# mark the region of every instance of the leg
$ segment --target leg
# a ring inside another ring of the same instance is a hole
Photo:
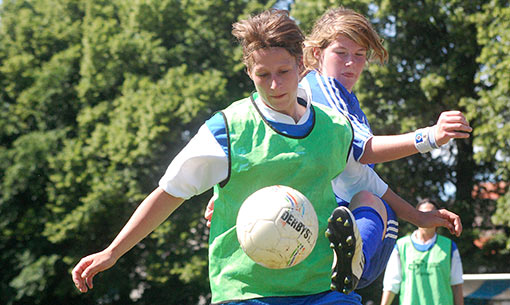
[[[377,250],[385,237],[387,218],[387,214],[385,205],[381,199],[369,192],[365,191],[361,191],[353,197],[348,209],[342,206],[335,209],[328,221],[328,229],[325,234],[331,243],[331,247],[334,251],[335,257],[332,273],[332,289],[348,294],[356,288],[364,272],[365,268],[369,268],[371,258],[375,256]],[[353,210],[352,214],[349,210]]]
[[[364,207],[369,207],[375,210],[375,211],[380,218],[383,226],[383,229],[381,233],[381,240],[384,239],[387,223],[387,213],[385,205],[381,199],[370,192],[366,191],[361,191],[355,195],[354,195],[349,205],[349,209],[354,212],[357,208]],[[354,214],[357,221],[360,217],[356,217],[356,212]],[[378,220],[374,219],[373,222]]]
[[[381,215],[374,208],[367,206],[360,206],[353,211],[363,242],[363,254],[365,258],[365,264],[362,276],[358,284],[358,288],[364,288],[371,284],[385,270],[387,263],[398,237],[398,224],[397,217],[393,210],[383,200],[379,200],[383,205],[385,213]],[[383,215],[385,215],[387,220],[383,223]],[[380,236],[384,236],[381,241]]]
[[[364,259],[362,247],[362,240],[360,236],[354,216],[348,208],[344,206],[339,206],[333,211],[331,216],[328,220],[328,227],[325,233],[330,242],[330,246],[334,252],[334,259],[331,278],[331,289],[347,294],[351,293],[355,289],[362,274],[364,265]]]

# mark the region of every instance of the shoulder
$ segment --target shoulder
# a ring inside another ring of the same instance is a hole
[[[250,96],[234,102],[227,107],[215,114],[211,119],[210,125],[207,127],[221,127],[221,131],[226,128],[231,128],[231,125],[239,123],[239,122],[246,123],[252,115],[256,112],[255,107],[252,102],[252,97]],[[252,94],[255,95],[256,93]]]
[[[451,241],[452,247],[452,251],[454,251],[458,250],[458,248],[455,242],[453,240]]]
[[[438,241],[440,240],[446,245],[450,245],[451,247],[451,252],[453,252],[458,249],[456,243],[451,239],[445,236],[437,234]]]
[[[411,235],[407,235],[402,237],[398,239],[397,238],[396,245],[400,247],[404,245],[404,244],[411,243]]]
[[[336,120],[347,123],[347,124],[351,125],[351,122],[347,116],[342,112],[337,111],[328,106],[312,101],[311,104],[313,106],[316,113],[323,113],[328,116],[335,120]]]
[[[252,105],[251,98],[252,100],[252,96],[250,94],[250,96],[234,102],[220,112],[227,114],[227,115],[241,111],[250,111],[250,105]]]
[[[210,131],[213,135],[217,135],[225,132],[225,120],[223,114],[220,112],[216,112],[212,117],[205,122],[205,124]]]
[[[453,245],[454,241],[449,238],[445,236],[437,234],[437,241],[441,241],[445,243],[449,243]]]
[[[397,240],[399,242],[403,242],[410,241],[411,237],[411,234],[408,234],[402,237]]]

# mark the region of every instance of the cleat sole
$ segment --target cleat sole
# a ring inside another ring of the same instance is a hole
[[[353,275],[352,266],[353,255],[355,251],[356,239],[354,233],[354,229],[351,223],[351,218],[349,213],[345,207],[338,207],[333,212],[331,216],[328,220],[328,228],[326,231],[326,236],[330,242],[330,246],[333,250],[336,257],[336,265],[333,267],[331,279],[332,282],[331,289],[347,294],[353,291],[357,287],[358,279]],[[336,221],[329,221],[332,219],[336,219]]]

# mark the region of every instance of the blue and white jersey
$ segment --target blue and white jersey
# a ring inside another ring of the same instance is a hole
[[[164,176],[160,179],[159,186],[171,195],[186,199],[204,192],[227,178],[228,174],[228,144],[224,118],[218,113],[209,119],[201,127],[197,133],[169,165]],[[343,172],[332,181],[333,188],[336,196],[345,201],[349,202],[356,193],[362,190],[368,190],[380,197],[387,191],[387,184],[377,175],[373,169],[354,160],[351,152],[346,167]],[[299,121],[295,122],[291,117],[273,110],[264,104],[258,97],[255,101],[262,114],[273,127],[281,132],[296,136],[307,134],[313,126],[314,115],[310,115],[312,110],[309,96],[301,88],[298,92],[299,99],[306,107],[306,111]]]
[[[366,116],[360,107],[359,101],[354,93],[350,93],[341,83],[334,78],[320,75],[317,71],[311,71],[300,81],[300,86],[304,89],[314,102],[322,104],[338,110],[348,117],[352,124],[354,130],[353,153],[355,160],[358,162],[363,155],[367,141],[373,136],[373,134]]]

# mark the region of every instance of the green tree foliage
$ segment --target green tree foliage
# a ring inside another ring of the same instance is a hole
[[[472,16],[472,22],[477,26],[477,41],[482,48],[477,60],[481,68],[477,73],[475,83],[479,98],[475,99],[465,99],[462,104],[468,109],[470,119],[477,122],[477,128],[474,133],[474,144],[478,149],[474,157],[478,163],[486,165],[486,170],[483,174],[485,178],[500,187],[498,191],[503,194],[497,201],[497,205],[491,219],[501,229],[493,239],[490,245],[492,251],[497,251],[508,255],[510,248],[509,228],[510,222],[508,211],[510,207],[510,195],[508,191],[510,176],[510,73],[510,34],[507,29],[510,25],[510,4],[506,1],[488,1],[480,12]]]
[[[437,197],[440,193],[445,199],[446,207],[461,215],[465,230],[461,238],[454,238],[458,245],[465,264],[465,273],[500,272],[507,270],[505,244],[500,238],[494,238],[484,250],[477,249],[473,242],[483,231],[499,228],[490,220],[496,209],[495,201],[484,198],[473,198],[473,189],[486,182],[494,183],[504,178],[496,173],[508,171],[508,163],[497,163],[495,159],[475,159],[475,151],[491,149],[491,145],[481,144],[480,131],[486,129],[484,122],[489,122],[494,133],[506,133],[489,114],[482,121],[479,114],[495,106],[494,101],[485,99],[479,79],[487,68],[485,62],[497,61],[494,56],[508,49],[508,39],[491,40],[490,52],[479,37],[485,37],[481,15],[486,17],[485,23],[500,23],[507,19],[500,15],[494,14],[494,10],[503,12],[508,9],[508,3],[480,1],[421,1],[415,2],[381,1],[374,17],[378,20],[377,27],[385,38],[390,54],[390,62],[384,67],[372,66],[367,78],[360,83],[359,90],[368,86],[376,90],[361,97],[368,100],[370,110],[376,121],[375,127],[385,133],[410,131],[417,127],[433,124],[442,110],[458,109],[465,113],[474,129],[473,136],[467,140],[456,140],[441,150],[441,154],[420,155],[383,165],[380,169],[391,185],[396,185],[398,192],[411,201],[426,197]],[[501,78],[493,83],[508,88],[508,82]],[[495,97],[506,99],[505,95],[488,88]],[[499,66],[502,71],[509,69],[508,62]],[[454,193],[444,190],[445,185],[453,186]],[[497,145],[508,145],[508,141],[504,140]],[[508,113],[508,103],[501,107]],[[497,31],[505,32],[500,26]],[[502,196],[499,203],[506,201]]]
[[[192,199],[154,232],[122,258],[115,267],[96,277],[94,289],[83,296],[75,289],[70,277],[70,270],[81,256],[103,249],[114,237],[139,203],[157,184],[168,163],[212,113],[254,89],[241,64],[241,53],[230,32],[232,23],[254,12],[272,6],[275,1],[150,0],[132,1],[110,0],[2,0],[0,15],[0,189],[0,304],[196,304],[210,300],[207,272],[207,232],[201,215],[210,193]],[[412,203],[423,197],[442,195],[448,208],[462,215],[465,230],[458,242],[466,272],[503,271],[508,253],[509,195],[501,196],[497,202],[472,198],[471,191],[480,182],[508,181],[510,173],[509,154],[509,26],[510,14],[507,1],[494,0],[408,1],[342,1],[345,6],[368,15],[383,38],[390,53],[390,61],[384,66],[370,65],[355,90],[376,134],[394,134],[433,124],[442,110],[459,109],[465,112],[474,128],[472,139],[455,141],[436,154],[419,155],[377,166],[378,173],[401,195]],[[338,5],[337,1],[295,0],[291,13],[305,30],[309,30],[313,22],[325,9]],[[482,251],[472,245],[483,229],[503,229]],[[378,301],[379,281],[362,292],[365,300]],[[413,228],[402,223],[401,234],[408,232]],[[446,191],[445,185],[453,186],[454,192]]]
[[[146,194],[154,188],[169,162],[204,121],[216,110],[249,92],[253,88],[240,63],[240,52],[230,33],[232,23],[251,12],[269,7],[273,2],[146,0],[142,1],[4,0],[0,11],[0,95],[0,154],[1,212],[0,231],[0,304],[191,304],[208,300],[209,288],[207,277],[207,232],[201,215],[210,194],[194,199],[117,263],[115,268],[97,277],[95,289],[81,296],[71,282],[70,271],[80,257],[103,248],[111,241]]]

